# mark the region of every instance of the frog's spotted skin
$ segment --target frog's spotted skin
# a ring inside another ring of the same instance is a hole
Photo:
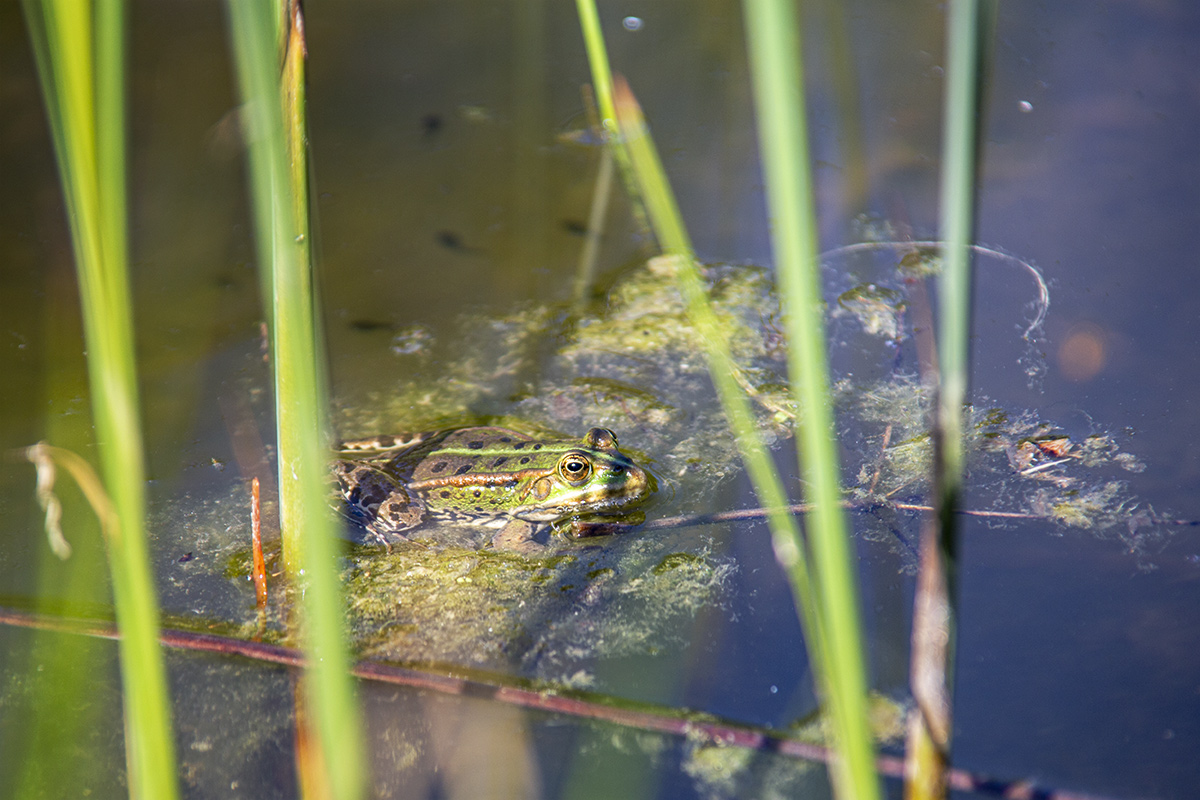
[[[613,515],[626,512],[643,502],[655,490],[653,478],[619,450],[615,435],[607,429],[593,428],[580,440],[538,439],[501,427],[474,427],[403,437],[380,437],[343,443],[340,449],[346,457],[333,465],[348,515],[385,543],[407,538],[407,533],[419,526],[438,522],[465,525],[483,525],[501,530],[493,539],[493,546],[522,550],[534,549],[533,534],[548,523],[571,520],[571,529],[578,537],[611,531]]]

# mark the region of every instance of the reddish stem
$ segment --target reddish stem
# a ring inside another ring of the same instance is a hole
[[[255,588],[257,609],[261,611],[265,610],[268,600],[266,569],[262,547],[260,481],[255,476],[252,480],[252,503],[251,516],[253,565],[252,572]]]

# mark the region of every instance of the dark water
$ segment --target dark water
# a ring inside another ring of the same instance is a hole
[[[1190,278],[1200,227],[1200,103],[1194,69],[1200,14],[1191,4],[1132,0],[1089,5],[1086,15],[1054,3],[1004,2],[992,56],[978,239],[1039,266],[1051,287],[1050,311],[1033,353],[1018,337],[1031,299],[1029,278],[981,263],[973,388],[992,405],[1053,421],[1074,438],[1110,432],[1148,468],[1110,476],[1127,482],[1130,508],[1200,520],[1198,292]],[[373,417],[369,404],[396,392],[413,325],[437,342],[454,342],[461,314],[502,315],[521,305],[568,299],[599,153],[567,136],[586,125],[579,87],[589,79],[571,4],[344,4],[308,3],[310,114],[320,267],[334,398],[342,424]],[[1113,529],[1100,536],[1035,521],[998,527],[972,520],[964,531],[954,762],[967,770],[1122,797],[1190,798],[1200,784],[1200,546],[1193,527]],[[257,339],[260,313],[221,5],[154,2],[131,9],[133,270],[158,576],[166,612],[244,617],[245,588],[222,576],[196,576],[179,557],[205,553],[215,520],[239,524],[230,420],[253,418],[268,432]],[[943,21],[938,3],[856,3],[806,6],[808,73],[823,245],[852,243],[858,214],[909,225],[917,238],[935,238]],[[678,797],[816,791],[824,784],[762,756],[738,783],[700,782],[697,751],[677,740],[498,707],[494,702],[364,688],[381,796],[479,796],[465,763],[497,794]],[[601,8],[614,68],[628,76],[646,111],[703,260],[770,264],[738,4],[633,3]],[[17,9],[6,5],[0,31],[0,150],[4,189],[0,214],[0,447],[6,451],[41,438],[86,441],[86,399],[69,249],[49,143]],[[697,616],[681,649],[600,659],[590,666],[605,693],[703,710],[754,724],[783,726],[813,710],[798,624],[762,524],[704,530],[738,568],[722,599]],[[189,796],[292,796],[290,686],[285,674],[212,657],[170,656],[179,749]],[[874,686],[897,697],[904,694],[911,585],[904,548],[878,537],[860,541],[865,618],[871,631]],[[72,596],[65,588],[37,588],[44,547],[28,469],[9,461],[0,478],[0,595],[17,604],[37,594]],[[95,724],[77,784],[102,797],[123,795],[117,666],[108,645],[96,644]],[[32,635],[1,629],[0,774],[10,774],[32,714],[27,704]],[[646,253],[624,199],[615,199],[602,243],[599,268],[607,276]],[[699,512],[751,505],[740,479],[714,494],[675,493],[673,509]],[[989,503],[1029,488],[993,482],[971,498]],[[240,708],[254,709],[254,730],[238,736]],[[87,555],[87,533],[70,538]],[[876,353],[859,359],[888,368]]]

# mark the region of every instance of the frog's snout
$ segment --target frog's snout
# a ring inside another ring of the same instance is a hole
[[[647,498],[657,491],[657,483],[653,475],[643,468],[632,464],[627,467],[626,486],[626,494],[631,503],[639,502]]]
[[[638,469],[642,474],[645,486],[645,493],[647,497],[657,492],[658,490],[658,484],[653,474],[643,468],[639,467]]]

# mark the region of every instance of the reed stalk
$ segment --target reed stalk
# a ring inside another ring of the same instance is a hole
[[[799,20],[792,0],[746,0],[743,4],[754,91],[763,171],[771,220],[771,236],[788,340],[788,365],[792,394],[797,403],[797,435],[799,464],[812,508],[806,515],[807,541],[816,577],[816,598],[825,630],[824,648],[814,659],[819,686],[833,723],[834,739],[840,755],[831,771],[836,795],[842,798],[878,798],[880,789],[874,766],[874,752],[867,714],[867,682],[854,552],[843,512],[824,326],[824,308],[820,283],[817,228],[808,147]]]
[[[651,226],[664,252],[675,256],[679,283],[692,321],[700,335],[714,385],[755,488],[767,511],[768,524],[780,543],[799,543],[801,534],[793,516],[786,509],[788,498],[768,452],[758,436],[752,410],[735,377],[736,368],[727,340],[708,301],[702,279],[697,268],[694,251],[673,194],[636,99],[624,80],[615,83],[611,75],[594,0],[578,0],[577,4],[593,76],[595,93],[612,149],[629,160],[632,189],[644,202]],[[789,544],[795,551],[801,593],[809,594],[809,582],[802,548]],[[802,608],[815,609],[815,603],[805,603]]]
[[[328,445],[325,385],[318,358],[318,326],[310,260],[305,155],[302,25],[298,7],[229,0],[228,9],[249,144],[250,173],[259,260],[268,275],[268,298],[275,389],[281,521],[285,567],[302,600],[301,637],[307,660],[301,715],[315,726],[319,770],[310,770],[306,760],[299,764],[303,784],[310,793],[342,798],[362,797],[367,783],[361,720],[350,672],[351,662],[342,625],[343,604],[337,570],[336,529],[325,495],[325,463]],[[315,786],[309,781],[315,773],[323,776],[324,786]]]
[[[92,402],[104,484],[116,515],[107,540],[116,618],[121,633],[119,644],[123,690],[128,777],[132,797],[177,797],[175,758],[165,671],[159,643],[158,602],[149,566],[144,526],[145,507],[143,455],[127,257],[125,180],[124,9],[120,0],[102,0],[92,5],[81,0],[27,0],[25,5],[67,207],[81,295]]]
[[[757,494],[765,507],[776,553],[788,576],[822,694],[828,702],[841,755],[834,768],[834,784],[842,797],[877,798],[878,786],[866,713],[866,683],[857,601],[857,583],[841,509],[836,448],[833,437],[817,266],[815,232],[799,77],[799,53],[795,22],[781,4],[746,4],[761,112],[775,123],[760,128],[769,185],[773,174],[785,174],[795,180],[770,185],[774,218],[790,221],[774,227],[783,295],[789,314],[794,392],[805,421],[798,432],[802,462],[813,490],[812,528],[808,548],[788,510],[784,485],[757,433],[749,403],[734,378],[736,369],[726,340],[710,308],[689,237],[638,106],[627,86],[618,80],[614,91],[593,2],[578,1],[598,102],[607,130],[609,113],[617,115],[620,149],[628,153],[637,189],[663,251],[676,256],[680,286],[709,363],[709,370]],[[810,547],[813,563],[823,570],[815,580],[810,574]],[[775,27],[764,35],[762,25]]]
[[[695,258],[695,253],[639,106],[625,82],[619,79],[615,86],[619,125],[652,226],[664,252],[675,257],[676,274],[690,319],[699,336],[717,394],[756,493],[765,509],[777,557],[786,567],[812,658],[818,662],[825,651],[826,638],[817,595],[799,526],[788,507],[787,494],[769,452],[758,435],[752,408],[735,376],[737,369],[726,338],[712,309]]]
[[[598,108],[601,131],[607,150],[614,160],[627,193],[635,220],[641,229],[651,231],[653,226],[649,219],[649,212],[641,195],[640,182],[634,172],[635,168],[631,162],[631,156],[621,135],[614,98],[613,79],[595,0],[575,0],[593,83],[593,92]],[[601,166],[601,179],[604,175],[604,161]]]
[[[917,590],[914,605],[910,677],[915,708],[910,717],[906,759],[906,797],[912,800],[938,800],[946,796],[946,773],[950,763],[952,724],[953,666],[956,635],[956,579],[959,525],[957,513],[963,491],[963,411],[968,389],[971,288],[971,261],[980,129],[979,122],[983,56],[995,4],[982,9],[979,0],[953,0],[948,4],[946,88],[943,125],[940,222],[944,266],[939,282],[938,328],[939,375],[934,433],[935,456],[934,493],[935,516],[923,525]]]
[[[90,758],[80,758],[88,732],[97,729],[106,713],[116,713],[97,702],[93,676],[111,661],[111,649],[57,633],[40,632],[35,636],[28,660],[30,673],[38,676],[27,724],[16,723],[21,744],[10,749],[18,751],[19,774],[11,777],[14,797],[66,797],[90,780],[98,762]],[[83,337],[79,300],[66,267],[55,264],[47,271],[47,303],[44,314],[46,420],[43,439],[76,454],[89,452],[95,439],[91,414],[74,407],[73,398],[88,396],[87,360],[79,345]],[[105,543],[94,511],[75,488],[61,481],[55,494],[70,532],[69,557],[62,559],[61,548],[44,548],[40,556],[37,605],[45,613],[61,613],[61,600],[91,602],[108,595]]]
[[[600,25],[598,11],[594,0],[576,0],[576,6],[592,76],[594,92],[604,132],[609,138],[616,137],[619,131],[613,91],[613,79],[608,59],[607,50]],[[619,143],[616,149],[622,149]]]

